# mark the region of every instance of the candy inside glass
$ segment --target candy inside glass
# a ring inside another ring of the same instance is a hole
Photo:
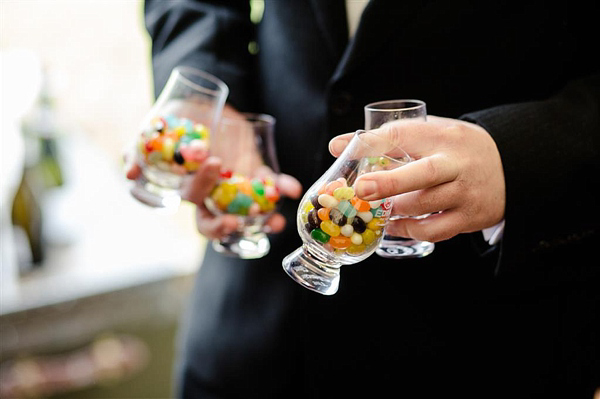
[[[364,107],[365,119],[365,129],[376,129],[389,122],[404,120],[417,120],[426,121],[426,103],[420,100],[404,99],[390,100],[377,102],[369,104]],[[376,252],[380,256],[388,258],[420,258],[432,253],[435,247],[434,243],[430,242],[392,236],[384,232],[384,236]],[[400,219],[405,216],[393,215],[390,220]],[[419,218],[428,216],[427,215],[419,216]]]
[[[371,255],[377,248],[383,236],[383,231],[391,212],[391,200],[364,201],[356,196],[354,186],[358,177],[364,174],[384,170],[391,170],[410,162],[409,156],[400,148],[382,136],[360,129],[355,134],[344,151],[320,179],[315,182],[302,198],[297,213],[297,226],[303,245],[285,258],[282,263],[284,269],[291,278],[306,288],[325,295],[333,295],[338,291],[341,266],[358,263]]]
[[[140,130],[136,137],[136,161],[140,166],[142,172],[131,189],[131,194],[144,204],[158,208],[174,209],[180,205],[180,189],[184,183],[197,170],[200,163],[207,157],[211,133],[216,131],[229,90],[221,80],[205,72],[188,67],[177,67],[172,72],[167,83],[155,103],[142,122]]]
[[[276,210],[281,197],[275,182],[279,169],[274,140],[275,117],[264,114],[243,113],[239,118],[223,117],[219,127],[218,134],[212,144],[211,154],[219,157],[223,163],[220,176],[215,187],[205,201],[206,207],[215,214],[232,214],[238,217],[239,230],[219,240],[213,240],[212,245],[217,252],[245,259],[253,259],[265,256],[270,251],[270,241],[262,229],[268,217]]]

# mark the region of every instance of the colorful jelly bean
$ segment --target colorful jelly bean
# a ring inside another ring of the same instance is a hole
[[[318,193],[311,196],[300,205],[300,221],[313,240],[321,245],[324,250],[329,252],[336,256],[348,255],[353,256],[359,256],[373,250],[382,234],[382,229],[391,209],[391,200],[365,201],[357,197],[352,187],[348,186],[346,179],[341,178],[322,184],[319,188]],[[373,167],[380,167],[386,163],[376,156],[373,160]]]
[[[326,233],[330,236],[336,236],[340,235],[341,231],[341,228],[330,220],[325,220],[320,223],[320,229]]]
[[[260,214],[266,214],[275,210],[276,204],[280,198],[278,189],[274,186],[274,179],[264,179],[264,183],[261,179],[249,179],[238,174],[234,174],[230,171],[225,170],[220,173],[221,178],[207,200],[208,205],[214,204],[216,208],[223,212],[245,216],[256,216]],[[304,214],[311,215],[310,210],[315,208],[309,203],[303,210]],[[309,223],[309,216],[303,216],[303,223]],[[320,221],[314,223],[313,227],[318,227]]]
[[[312,230],[311,235],[312,238],[322,243],[327,243],[329,240],[330,236],[323,231],[317,228],[317,229]]]
[[[190,173],[195,171],[208,155],[209,137],[208,130],[203,124],[196,124],[188,118],[179,118],[173,115],[153,118],[141,134],[139,138],[138,150],[146,165],[152,166],[178,174]]]

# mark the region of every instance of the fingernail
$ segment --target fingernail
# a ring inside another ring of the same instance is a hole
[[[377,193],[377,183],[374,181],[365,179],[361,179],[357,184],[356,189],[357,193],[356,193],[358,197],[364,200],[368,200],[372,197]]]

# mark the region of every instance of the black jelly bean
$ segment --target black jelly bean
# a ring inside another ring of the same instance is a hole
[[[311,230],[319,227],[321,221],[318,216],[317,211],[316,209],[312,209],[308,214],[307,217],[308,223],[310,226]]]
[[[313,195],[310,199],[311,202],[315,209],[317,209],[317,210],[323,207],[318,201],[318,195]]]
[[[332,208],[330,211],[329,216],[330,220],[334,223],[339,226],[344,226],[347,222],[347,218],[341,211],[336,208]]]
[[[359,233],[363,233],[366,229],[366,223],[359,217],[355,217],[352,222],[352,226],[353,226],[355,232]]]
[[[182,165],[183,165],[185,161],[180,151],[177,150],[174,152],[173,159],[177,164]]]

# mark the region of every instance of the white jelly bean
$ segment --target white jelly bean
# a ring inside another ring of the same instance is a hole
[[[352,225],[351,224],[347,224],[341,227],[341,234],[347,237],[351,237],[353,235],[354,231],[354,229]]]
[[[358,212],[357,215],[359,217],[366,223],[369,223],[373,218],[373,213],[370,211],[366,211],[368,212]]]
[[[384,201],[385,200],[376,200],[372,201],[369,201],[370,207],[373,209],[375,209],[379,207]]]
[[[332,208],[338,205],[339,201],[334,197],[330,195],[326,194],[320,194],[318,198],[318,203],[324,207],[328,208]]]
[[[361,234],[354,232],[351,237],[351,240],[354,245],[359,245],[363,242],[363,238]]]

